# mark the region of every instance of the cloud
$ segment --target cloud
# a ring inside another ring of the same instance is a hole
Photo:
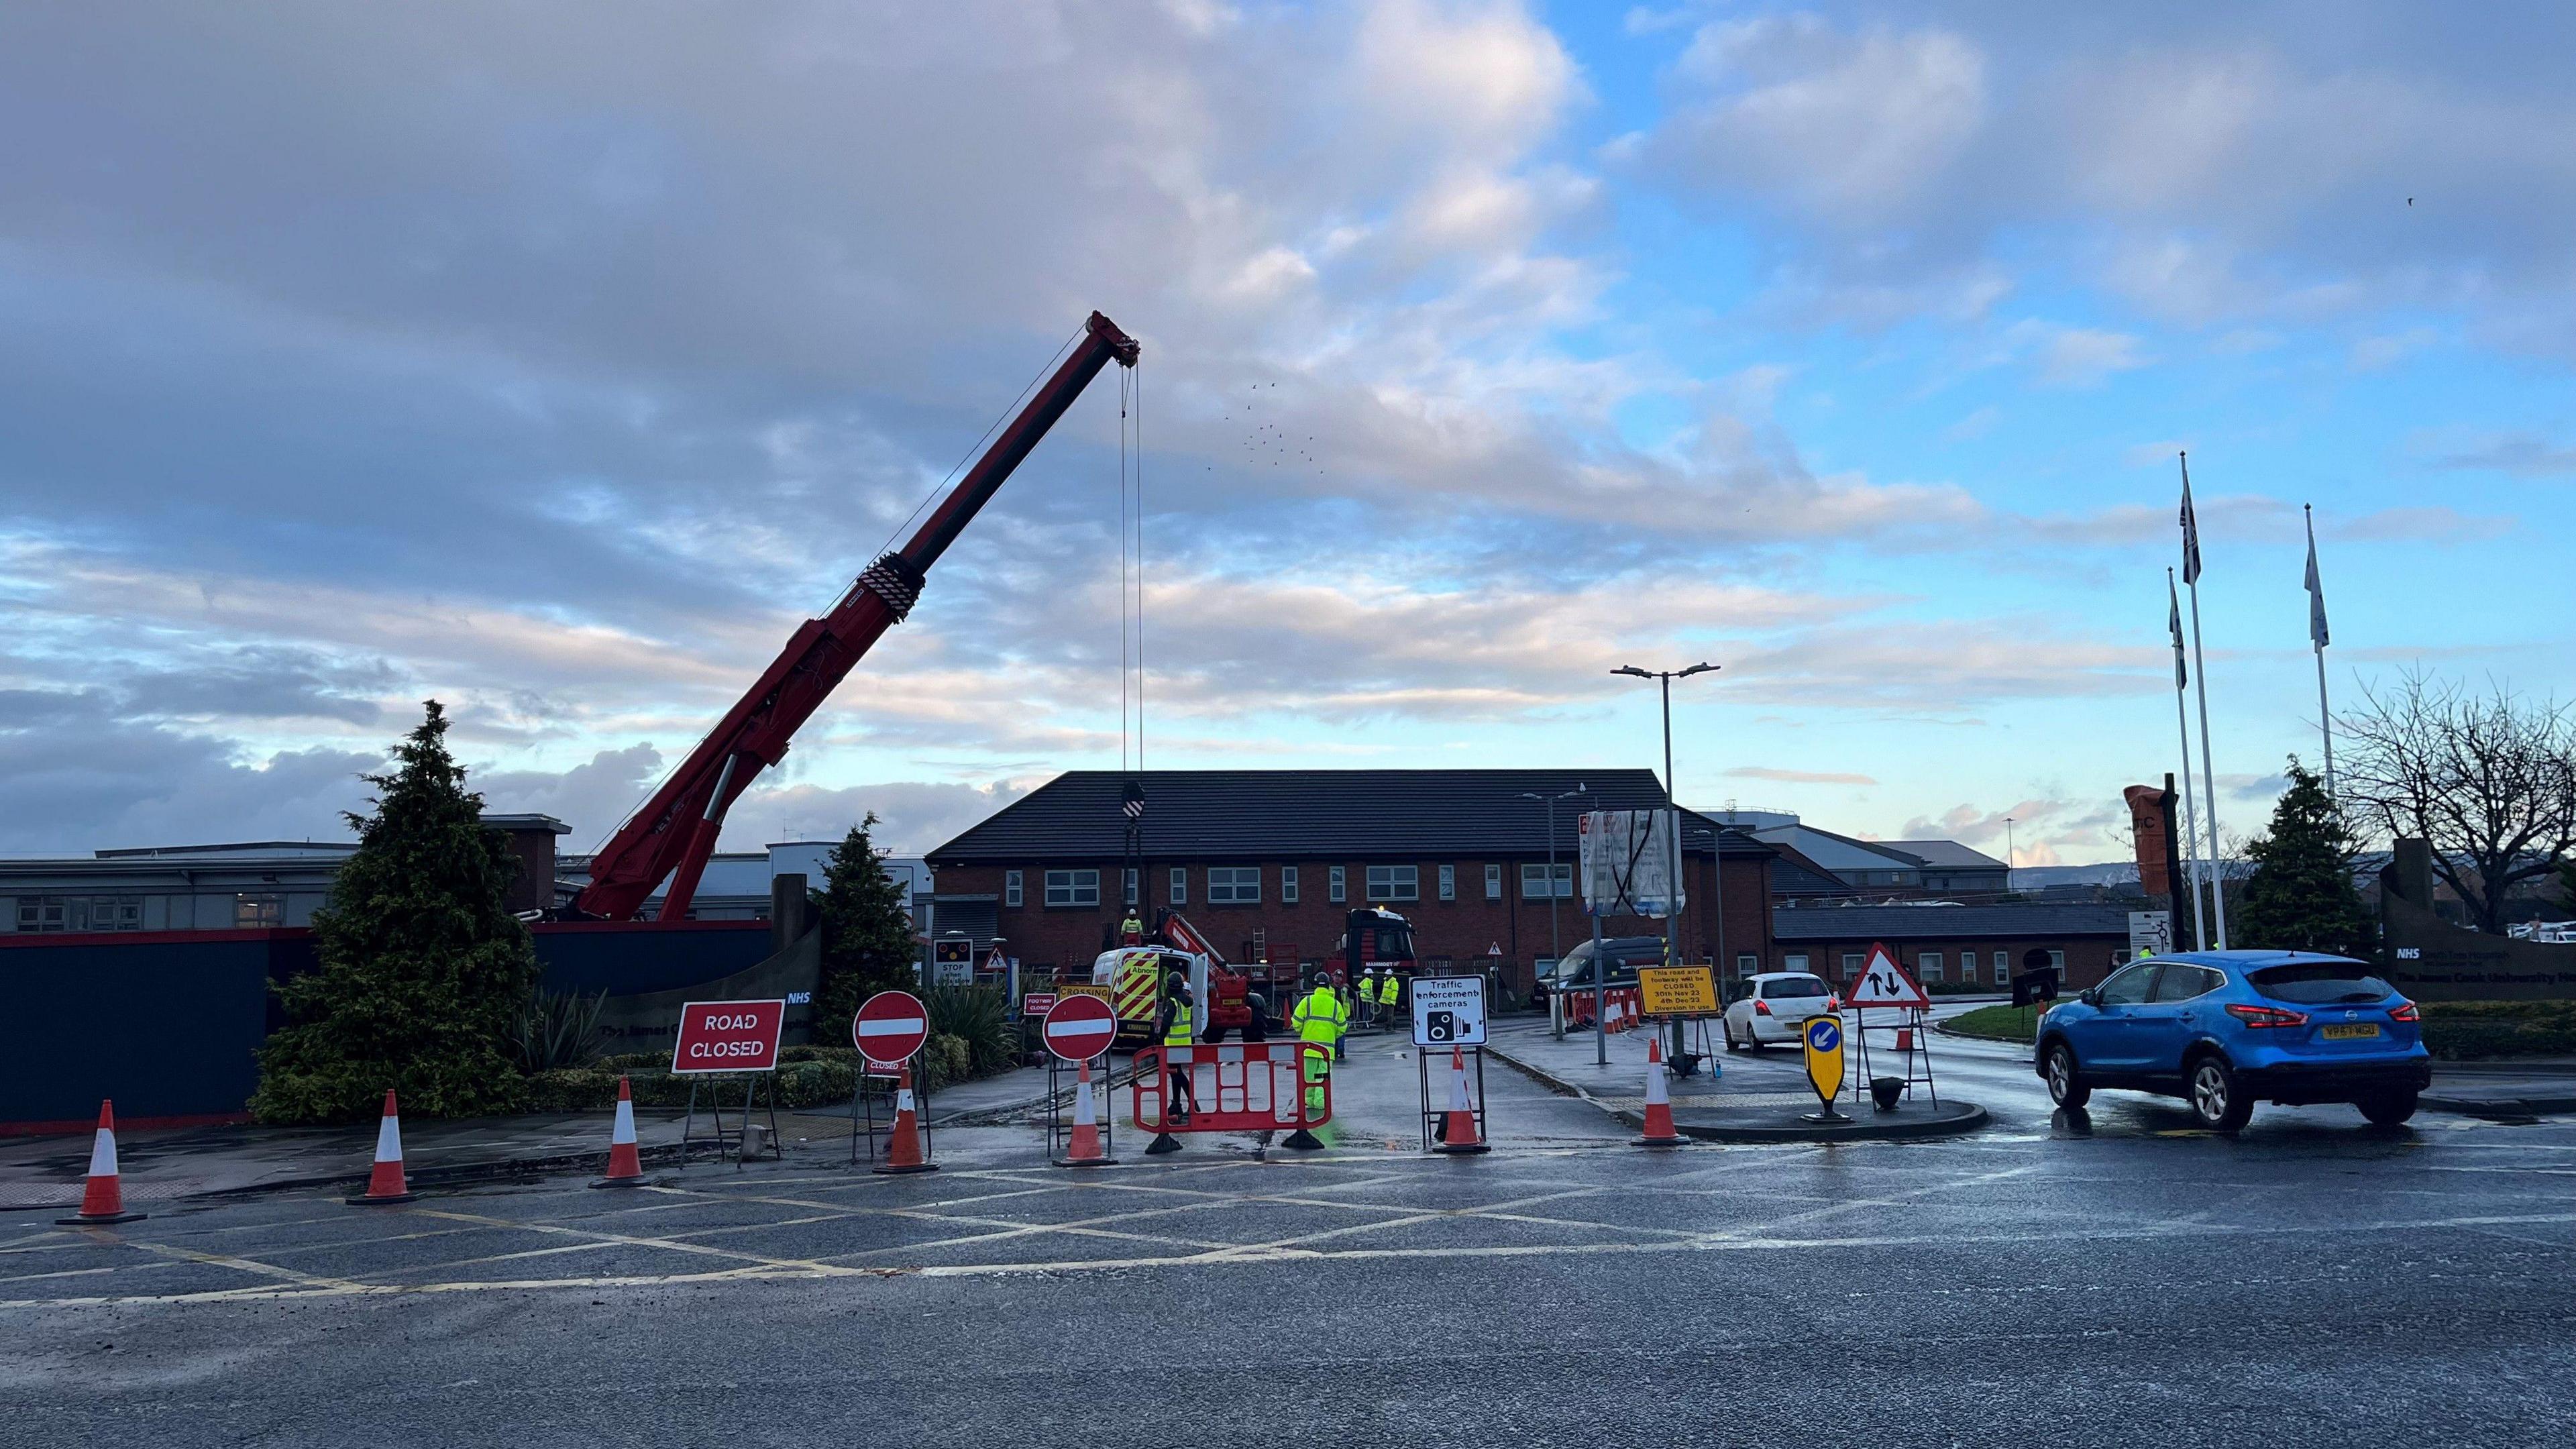
[[[2153,359],[2142,354],[2142,339],[2132,334],[2101,329],[2068,327],[2028,320],[2008,330],[2005,343],[2015,350],[2027,352],[2041,381],[2049,386],[2077,388],[2095,387],[2112,374],[2145,366]]]
[[[1805,771],[1770,767],[1735,767],[1723,772],[1726,777],[1754,779],[1786,783],[1858,785],[1871,786],[1879,783],[1874,777],[1855,773]]]
[[[2453,470],[2501,472],[2523,477],[2540,478],[2576,476],[2576,446],[2558,444],[2533,432],[2495,434],[2436,457],[2435,466]]]

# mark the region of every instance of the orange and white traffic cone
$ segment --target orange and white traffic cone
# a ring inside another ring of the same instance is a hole
[[[647,1182],[640,1160],[629,1079],[621,1074],[607,1167],[604,1176],[589,1185],[595,1188],[646,1186]]]
[[[398,1108],[395,1091],[389,1088],[384,1099],[375,1156],[367,1190],[363,1195],[346,1199],[352,1205],[387,1205],[413,1201],[416,1195],[408,1190],[405,1177],[400,1136]]]
[[[1116,1159],[1107,1155],[1102,1145],[1098,1122],[1098,1114],[1089,1061],[1085,1059],[1078,1067],[1073,1118],[1066,1155],[1055,1160],[1055,1166],[1082,1168],[1115,1165]]]
[[[1480,1154],[1490,1150],[1490,1144],[1480,1140],[1473,1106],[1469,1094],[1468,1080],[1461,1049],[1453,1045],[1450,1096],[1449,1106],[1439,1141],[1432,1150],[1445,1154]]]
[[[898,1080],[894,1121],[890,1131],[886,1158],[871,1169],[876,1174],[909,1174],[936,1171],[936,1165],[926,1160],[920,1146],[918,1123],[910,1070],[907,1064],[901,1071]]]
[[[1687,1140],[1677,1132],[1672,1114],[1665,1067],[1658,1034],[1649,1037],[1644,1114],[1644,1135],[1634,1140],[1634,1145],[1656,1147],[1682,1146]]]
[[[123,1207],[111,1100],[103,1099],[95,1135],[82,1204],[77,1214],[55,1221],[67,1225],[106,1225],[143,1219],[147,1214],[126,1211]]]

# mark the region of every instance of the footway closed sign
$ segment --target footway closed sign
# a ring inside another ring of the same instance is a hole
[[[676,1074],[723,1072],[765,1072],[776,1068],[786,1002],[779,1000],[692,1002],[683,1007],[671,1071]]]

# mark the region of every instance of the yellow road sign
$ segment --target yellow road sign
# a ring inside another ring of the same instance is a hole
[[[1836,1016],[1818,1016],[1808,1019],[1802,1030],[1805,1068],[1809,1081],[1829,1112],[1842,1087],[1844,1079],[1843,1030]]]
[[[1677,1016],[1717,1013],[1718,1007],[1712,967],[1701,965],[1673,967],[1660,966],[1639,968],[1643,1013],[1650,1016]]]

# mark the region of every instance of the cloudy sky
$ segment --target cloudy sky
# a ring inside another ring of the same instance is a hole
[[[1653,697],[1609,668],[1716,660],[1675,702],[1683,799],[1778,806],[1860,835],[1946,834],[1997,850],[2013,814],[2024,863],[2120,858],[2118,790],[2176,767],[2162,569],[2174,557],[2175,450],[2189,448],[2202,510],[2216,759],[2230,826],[2256,827],[2288,753],[2316,749],[2299,506],[2316,506],[2343,697],[2407,664],[2576,691],[2568,533],[2576,471],[2576,25],[2561,6],[2274,5],[2145,7],[1215,3],[611,4],[7,6],[0,34],[0,854],[335,833],[365,770],[435,695],[492,806],[554,811],[587,849],[648,791],[807,615],[821,611],[1095,306],[1142,339],[1151,764],[1163,766],[1654,764]],[[838,830],[873,808],[897,846],[925,848],[1056,771],[1119,762],[1118,392],[1113,372],[1082,401],[936,571],[923,606],[866,661],[727,827],[727,848]]]

